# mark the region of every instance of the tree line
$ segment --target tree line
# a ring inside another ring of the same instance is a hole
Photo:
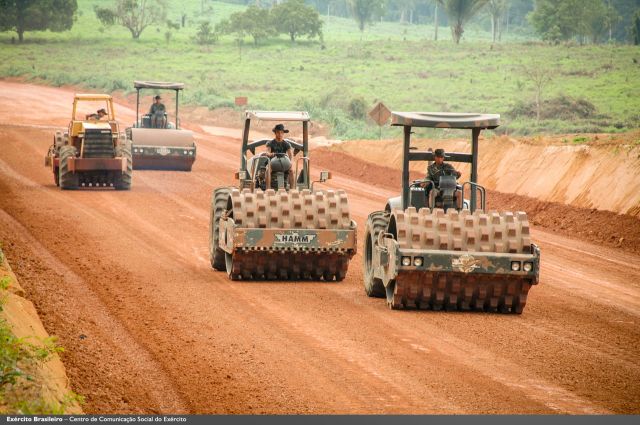
[[[285,33],[293,43],[299,37],[322,38],[323,21],[333,16],[350,17],[362,32],[378,21],[396,21],[406,24],[433,24],[432,38],[437,40],[439,28],[449,26],[454,42],[459,43],[467,26],[472,21],[489,25],[493,42],[500,41],[503,33],[514,27],[531,31],[544,41],[556,43],[574,40],[580,44],[618,41],[640,44],[640,5],[638,0],[222,0],[231,3],[243,4],[250,6],[243,12],[235,13],[214,28],[206,21],[200,21],[195,41],[202,44],[213,42],[221,35],[232,35],[238,41],[250,35],[256,45],[263,39]],[[23,41],[25,32],[49,30],[54,32],[69,30],[77,18],[77,0],[0,0],[0,31],[15,31],[19,42]],[[94,8],[96,16],[103,25],[121,25],[129,30],[133,39],[138,39],[146,28],[152,25],[167,25],[168,29],[181,27],[166,18],[169,0],[106,0]],[[211,0],[201,0],[202,9]],[[182,14],[181,25],[185,25],[186,15]],[[171,37],[167,31],[167,41]]]
[[[438,40],[438,30],[441,25],[451,27],[453,41],[458,42],[466,26],[471,20],[483,24],[489,24],[493,42],[500,41],[502,34],[513,28],[532,33],[543,40],[555,43],[563,41],[574,40],[582,44],[617,41],[638,44],[640,21],[640,3],[636,0],[305,0],[305,3],[315,8],[321,15],[353,18],[360,29],[364,30],[367,25],[379,21],[395,21],[406,24],[432,24],[434,29],[433,39]],[[285,0],[221,0],[226,2],[240,4],[253,4],[268,8]]]

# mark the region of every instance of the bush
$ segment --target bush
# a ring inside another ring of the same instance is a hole
[[[555,98],[541,101],[541,119],[557,119],[568,120],[596,118],[597,114],[597,109],[593,103],[583,98],[575,98],[568,96],[562,95]],[[523,117],[532,118],[536,118],[536,106],[534,101],[529,102],[520,102],[506,114],[514,118]]]
[[[217,40],[217,36],[213,29],[209,21],[204,21],[199,24],[199,26],[195,36],[193,38],[196,43],[200,45],[208,45],[212,44]]]
[[[367,104],[363,97],[357,97],[352,99],[349,103],[348,108],[349,115],[354,119],[364,120],[366,118],[367,110],[368,105]]]

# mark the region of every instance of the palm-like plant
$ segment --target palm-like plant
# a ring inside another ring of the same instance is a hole
[[[442,3],[444,9],[449,19],[453,39],[458,45],[464,32],[464,25],[471,19],[484,7],[488,0],[444,0]]]
[[[491,18],[492,36],[492,40],[495,44],[496,38],[496,34],[499,30],[500,22],[501,19],[505,13],[509,6],[508,0],[489,0],[487,4],[488,11]]]

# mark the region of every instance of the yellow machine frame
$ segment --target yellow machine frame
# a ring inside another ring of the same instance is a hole
[[[84,129],[83,125],[86,123],[100,123],[100,120],[94,120],[78,119],[77,114],[77,106],[79,102],[87,102],[91,101],[96,102],[105,101],[108,120],[108,124],[110,125],[114,137],[118,137],[119,133],[119,126],[116,120],[115,111],[113,104],[113,99],[111,95],[103,94],[76,94],[74,97],[71,120],[68,131],[69,137],[74,138],[84,133]]]

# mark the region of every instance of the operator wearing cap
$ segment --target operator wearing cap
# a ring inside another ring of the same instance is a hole
[[[165,128],[166,124],[165,119],[165,114],[166,110],[165,105],[161,103],[161,97],[157,94],[154,99],[154,103],[151,106],[149,113],[151,117],[151,127],[156,128]]]
[[[107,115],[107,113],[105,109],[103,108],[99,109],[98,109],[96,113],[86,115],[85,120],[99,120],[103,117]]]
[[[293,159],[292,150],[292,146],[288,141],[284,139],[284,134],[289,133],[289,129],[285,129],[284,124],[278,124],[271,130],[275,133],[275,138],[266,143],[267,153],[267,157],[273,157],[277,154],[286,154],[291,161]]]
[[[451,165],[444,162],[444,159],[449,157],[445,153],[444,149],[437,148],[434,153],[435,161],[428,166],[427,171],[427,179],[432,181],[437,188],[439,185],[439,181],[441,176],[451,174],[451,175],[455,174],[458,179],[462,174]]]

